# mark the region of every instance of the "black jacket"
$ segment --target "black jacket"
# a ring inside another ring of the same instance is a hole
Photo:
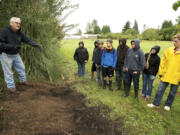
[[[13,31],[11,27],[12,26],[9,26],[0,31],[0,53],[4,52],[8,54],[15,54],[19,53],[19,52],[21,48],[21,43],[23,42],[27,44],[31,45],[35,47],[38,47],[38,45],[33,41],[26,37],[26,35],[20,30],[16,32]]]
[[[84,63],[84,61],[89,59],[89,55],[87,49],[83,47],[78,47],[80,48],[77,48],[74,54],[74,60],[78,61],[76,62]]]
[[[101,61],[103,50],[104,49],[97,48],[94,54],[94,63],[98,65],[101,65]]]
[[[117,66],[116,64],[117,67],[122,66],[124,66],[124,61],[129,48],[126,44],[126,39],[125,38],[121,38],[119,41],[119,46],[117,48]],[[123,44],[121,47],[120,42],[124,43]]]
[[[146,74],[148,74],[156,76],[156,75],[158,72],[159,67],[160,63],[160,56],[159,58],[158,53],[160,49],[160,47],[159,46],[155,46],[151,49],[156,49],[156,54],[152,54],[149,61],[149,69],[148,70],[146,69],[145,68],[143,72]],[[146,53],[145,56],[146,61],[147,61],[149,54],[150,53]]]
[[[96,40],[94,43],[94,47],[92,59],[93,63],[95,63],[95,53],[98,48],[99,47],[95,45],[100,41]]]

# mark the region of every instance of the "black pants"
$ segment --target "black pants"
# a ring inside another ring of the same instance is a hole
[[[129,90],[130,89],[132,80],[133,80],[133,83],[135,91],[138,91],[139,89],[139,83],[140,73],[138,72],[137,74],[133,74],[134,71],[130,70],[126,72],[125,73],[125,78],[126,88]]]
[[[96,71],[96,67],[95,63],[93,63],[91,68],[91,72],[95,72]]]

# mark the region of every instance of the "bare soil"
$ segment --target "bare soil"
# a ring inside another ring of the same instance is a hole
[[[37,83],[31,82],[32,85],[26,86],[22,86],[18,85],[17,88],[20,93],[18,94],[11,94],[6,91],[1,95],[0,100],[0,106],[3,106],[3,110],[0,114],[0,135],[122,135],[123,127],[123,120],[112,121],[109,117],[110,109],[103,105],[96,107],[88,107],[86,104],[86,100],[84,96],[78,93],[73,89],[72,90],[72,85],[59,86],[51,84],[45,83]]]

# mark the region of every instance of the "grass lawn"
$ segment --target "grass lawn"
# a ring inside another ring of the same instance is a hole
[[[140,98],[140,102],[138,104],[134,99],[134,93],[133,86],[130,92],[130,97],[126,98],[121,97],[123,90],[116,92],[111,92],[107,89],[108,90],[104,90],[98,86],[95,80],[91,81],[89,79],[91,68],[92,60],[92,54],[94,46],[94,40],[88,40],[84,40],[85,46],[89,51],[90,57],[89,61],[86,66],[86,76],[83,78],[79,78],[76,76],[77,70],[77,64],[73,59],[73,55],[75,50],[78,46],[79,40],[63,40],[61,43],[61,48],[60,52],[62,55],[62,72],[64,77],[69,79],[66,81],[72,82],[76,81],[82,83],[76,83],[75,86],[78,92],[83,93],[91,102],[88,104],[91,106],[96,106],[102,103],[107,106],[112,110],[110,113],[110,117],[114,120],[121,118],[124,122],[124,135],[180,135],[180,94],[178,93],[175,100],[171,111],[167,112],[163,110],[163,105],[169,92],[169,86],[166,91],[161,105],[161,108],[157,109],[151,109],[146,107],[146,104],[153,101],[148,102]],[[158,41],[141,41],[141,47],[144,52],[149,52],[152,46],[157,45],[161,46],[161,50],[159,54],[161,57],[164,50],[169,47],[174,45],[172,42]],[[155,81],[152,95],[152,99],[154,99],[155,94],[157,90],[159,82],[158,76]],[[114,41],[112,45],[117,49],[118,41]],[[116,86],[115,80],[113,80],[113,88],[117,87]],[[142,89],[142,79],[140,79],[140,89]],[[130,41],[128,41],[127,45],[130,45]],[[180,93],[180,87],[178,91]]]

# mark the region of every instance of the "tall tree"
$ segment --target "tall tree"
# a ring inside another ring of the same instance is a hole
[[[98,24],[97,20],[93,20],[92,22],[88,22],[86,29],[86,33],[89,34],[100,34],[101,32],[101,30]]]
[[[122,30],[123,33],[129,29],[130,29],[131,25],[130,21],[127,21],[124,26]]]
[[[102,31],[100,31],[104,34],[110,33],[111,31],[110,26],[109,25],[105,25],[102,27]]]
[[[82,35],[82,32],[80,28],[78,29],[76,34],[78,35]]]
[[[101,32],[101,28],[99,26],[95,26],[94,29],[94,34],[100,34]]]
[[[136,20],[134,22],[133,30],[135,35],[139,34],[138,24]]]
[[[89,34],[93,34],[93,27],[91,23],[92,22],[88,22],[86,28],[86,33]]]
[[[176,20],[177,24],[180,25],[180,16],[178,16]]]
[[[93,34],[100,34],[101,32],[101,30],[98,24],[97,20],[93,20],[92,23],[93,30]]]
[[[167,28],[169,28],[173,26],[173,24],[171,20],[170,21],[166,20],[162,23],[162,28],[161,26],[162,29]]]

